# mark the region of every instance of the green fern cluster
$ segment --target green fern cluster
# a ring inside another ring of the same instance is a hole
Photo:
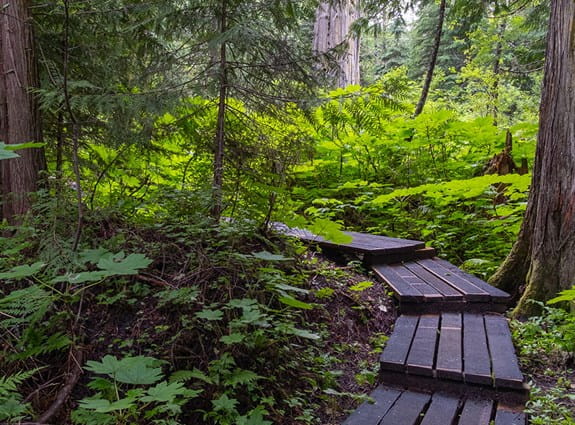
[[[36,368],[28,371],[21,371],[9,376],[0,377],[0,420],[14,422],[22,420],[30,413],[29,404],[22,402],[22,396],[18,391],[18,386],[36,373],[40,369]]]
[[[5,329],[24,324],[29,325],[37,322],[42,319],[52,304],[52,297],[47,291],[36,285],[32,285],[23,289],[13,291],[5,297],[0,299],[0,327]]]

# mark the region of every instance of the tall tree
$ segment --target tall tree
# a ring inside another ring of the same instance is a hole
[[[518,314],[531,313],[535,307],[528,300],[547,300],[561,290],[571,287],[575,281],[575,97],[573,90],[575,82],[575,3],[571,0],[552,0],[551,5],[543,89],[540,110],[540,126],[533,177],[526,215],[517,240],[510,254],[490,281],[503,289],[516,290],[524,281],[526,285],[516,310]]]
[[[39,111],[32,89],[37,87],[37,72],[35,59],[33,34],[28,0],[0,0],[0,141],[9,144],[40,142],[42,138]],[[1,170],[3,205],[3,217],[11,221],[16,217],[27,212],[30,207],[29,193],[38,189],[39,173],[45,166],[43,151],[39,149],[25,149],[19,158],[4,161],[0,164]]]
[[[360,84],[360,63],[359,59],[360,49],[359,37],[352,30],[352,26],[359,17],[359,0],[333,0],[331,1],[322,1],[317,8],[314,30],[313,50],[315,54],[323,56],[320,60],[328,71],[328,78],[338,87],[343,87],[354,84]],[[329,61],[325,60],[331,56],[335,59],[336,67],[332,70],[329,65]]]
[[[434,73],[442,37],[443,27],[445,19],[446,4],[446,0],[441,0],[439,7],[439,12],[433,47],[431,52],[430,59],[421,95],[415,109],[414,116],[418,116],[423,111],[429,92]]]

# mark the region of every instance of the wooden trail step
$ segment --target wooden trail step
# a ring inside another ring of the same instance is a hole
[[[291,228],[281,223],[276,222],[271,225],[274,230],[287,235],[295,237],[305,242],[317,244],[323,248],[334,250],[341,252],[363,255],[364,261],[369,264],[405,261],[416,259],[430,258],[437,254],[433,248],[426,248],[424,242],[420,241],[382,236],[356,232],[342,232],[353,238],[351,242],[347,243],[338,243],[328,240],[305,229]]]
[[[489,311],[504,312],[511,296],[503,291],[493,287],[475,276],[466,273],[455,266],[444,260],[435,257],[393,264],[378,264],[372,265],[372,269],[381,280],[392,289],[402,312],[428,313],[450,311],[485,312]]]
[[[451,390],[461,393],[472,387],[472,391],[485,393],[492,397],[523,403],[528,394],[528,388],[524,383],[512,342],[507,320],[503,316],[492,314],[458,313],[447,312],[442,314],[416,315],[403,315],[398,318],[393,332],[380,358],[381,368],[381,380],[386,383],[435,390]]]
[[[370,395],[372,401],[365,402],[353,413],[347,419],[342,425],[486,425],[490,425],[492,420],[495,425],[526,425],[527,421],[526,416],[520,409],[515,409],[495,400],[469,397],[460,397],[445,393],[438,392],[431,394],[420,392],[401,390],[380,385]]]

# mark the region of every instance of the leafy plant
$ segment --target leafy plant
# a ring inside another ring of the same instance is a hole
[[[178,418],[182,412],[182,406],[192,399],[198,396],[203,391],[187,389],[179,379],[180,374],[173,376],[168,381],[164,379],[160,361],[154,358],[144,356],[117,358],[113,356],[107,355],[99,361],[90,361],[86,363],[85,369],[94,373],[108,377],[106,378],[93,378],[87,387],[98,391],[94,396],[80,400],[78,408],[72,414],[72,420],[77,424],[95,425],[104,424],[128,424],[134,421],[139,422],[145,419],[155,424],[179,424]]]

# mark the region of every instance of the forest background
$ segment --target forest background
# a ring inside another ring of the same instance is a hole
[[[382,348],[395,312],[383,289],[369,280],[357,260],[339,267],[297,243],[273,232],[269,225],[278,221],[339,240],[342,228],[426,241],[450,261],[487,280],[497,270],[516,240],[527,204],[535,154],[549,12],[548,1],[485,2],[481,1],[351,2],[205,0],[169,1],[1,1],[2,43],[1,153],[3,216],[0,263],[0,325],[3,348],[0,360],[0,419],[8,423],[141,424],[235,424],[240,425],[338,423],[376,380],[372,357]],[[572,423],[572,388],[575,318],[569,310],[546,307],[541,299],[516,311],[540,314],[524,324],[515,323],[523,363],[544,378],[532,399],[533,423]],[[522,281],[507,289],[518,299],[525,288]],[[562,300],[574,299],[568,289]]]

